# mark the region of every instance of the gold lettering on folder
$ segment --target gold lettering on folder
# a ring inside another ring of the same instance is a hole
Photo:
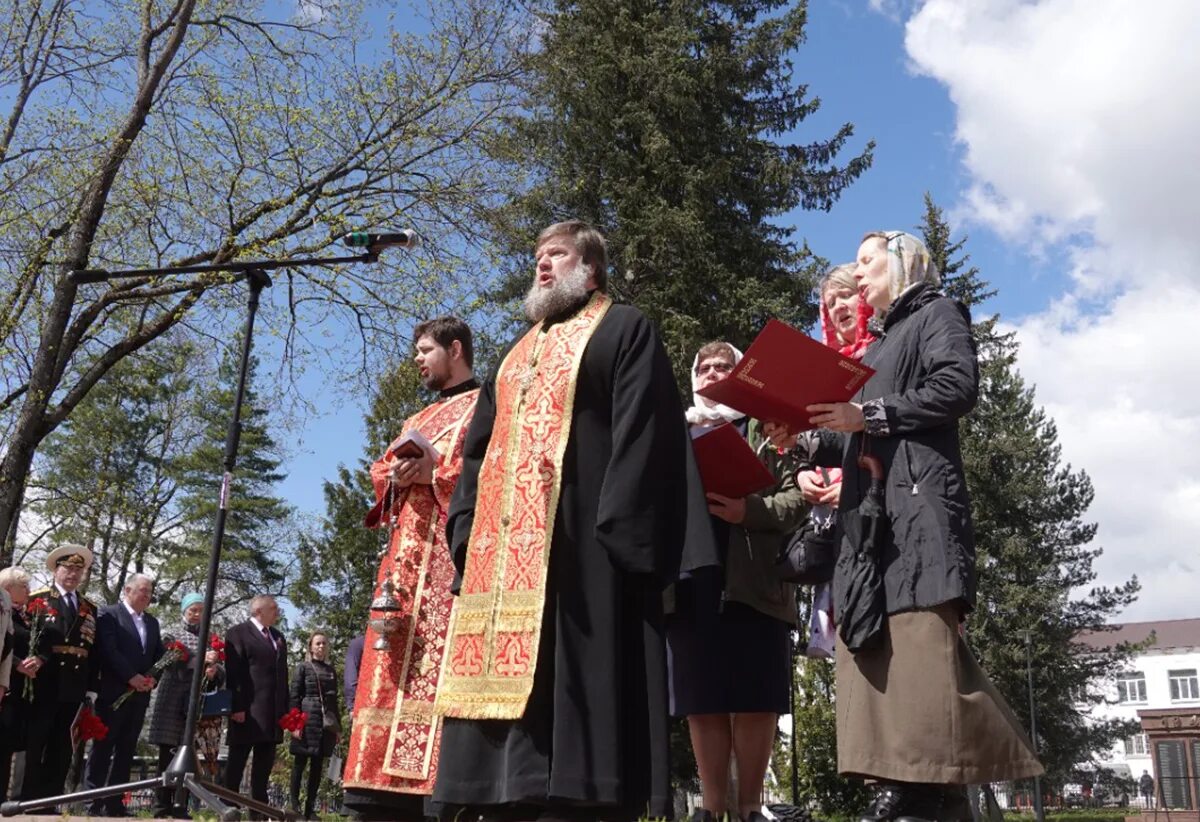
[[[851,391],[862,381],[866,374],[866,370],[858,365],[843,360],[839,360],[837,365],[851,372],[853,376],[846,386],[846,391]]]
[[[763,381],[754,378],[750,376],[750,372],[756,363],[756,358],[747,358],[744,362],[745,367],[736,374],[737,378],[760,389],[764,388],[765,384]]]

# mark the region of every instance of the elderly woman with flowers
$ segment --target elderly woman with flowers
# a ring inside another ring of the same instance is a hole
[[[876,312],[875,336],[861,361],[877,371],[852,402],[810,405],[811,423],[847,437],[804,437],[817,464],[841,464],[843,477],[838,516],[840,551],[834,575],[834,611],[840,633],[836,651],[838,764],[840,773],[873,779],[878,787],[875,799],[862,816],[862,821],[971,819],[963,785],[1028,777],[1043,772],[1024,731],[962,640],[959,627],[976,600],[975,554],[970,506],[959,443],[958,420],[973,409],[978,395],[979,371],[967,308],[938,291],[940,277],[925,246],[914,236],[899,231],[867,233],[858,249],[854,274],[862,299]],[[866,505],[882,490],[883,509],[877,532],[867,526]],[[883,474],[873,481],[864,464]]]
[[[182,622],[170,634],[171,639],[180,643],[186,648],[186,656],[163,670],[158,685],[147,737],[150,743],[159,746],[159,770],[166,768],[182,740],[188,707],[188,698],[194,670],[202,656],[209,691],[223,686],[224,674],[219,652],[211,647],[198,655],[198,635],[203,608],[203,597],[197,593],[187,593],[181,603]],[[201,758],[201,767],[206,776],[215,779],[222,718],[218,716],[202,718],[197,726],[196,741]],[[154,816],[171,816],[174,790],[159,790]]]

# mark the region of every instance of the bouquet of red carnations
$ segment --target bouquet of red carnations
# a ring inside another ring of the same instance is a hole
[[[308,714],[297,708],[292,708],[283,716],[279,719],[278,723],[281,728],[289,733],[303,730],[307,722]]]
[[[26,613],[31,619],[31,623],[29,643],[29,655],[36,655],[38,646],[47,621],[57,617],[58,613],[44,598],[38,597],[29,602],[26,607]],[[23,692],[23,699],[32,701],[34,682],[32,677],[26,677]]]
[[[226,660],[226,644],[219,635],[213,634],[210,641],[210,649],[216,652],[218,656],[218,661],[223,662]]]
[[[108,728],[102,720],[88,707],[84,706],[80,711],[77,721],[77,728],[81,741],[94,740],[103,740],[108,732]]]
[[[148,672],[146,676],[155,676],[176,662],[186,662],[189,657],[189,651],[183,643],[178,641],[173,641],[166,644],[164,653]],[[114,701],[112,708],[116,710],[131,696],[135,693],[134,687],[130,687]]]

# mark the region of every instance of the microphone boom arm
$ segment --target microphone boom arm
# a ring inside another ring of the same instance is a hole
[[[350,263],[378,263],[380,248],[370,247],[360,255],[320,258],[303,258],[279,260],[238,261],[226,263],[160,267],[156,268],[128,269],[111,271],[103,269],[80,269],[69,272],[66,277],[75,284],[103,282],[113,280],[178,274],[228,272],[250,275],[256,271],[260,272],[303,265],[324,265]]]

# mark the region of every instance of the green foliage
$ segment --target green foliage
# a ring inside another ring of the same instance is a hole
[[[775,0],[635,0],[558,0],[544,5],[541,49],[531,58],[525,117],[513,118],[496,148],[498,156],[531,182],[526,191],[492,214],[495,232],[510,256],[511,270],[498,296],[514,297],[529,287],[528,261],[538,231],[551,222],[576,216],[601,227],[609,239],[612,294],[643,309],[657,325],[681,377],[700,343],[719,338],[744,346],[772,316],[803,325],[812,320],[813,258],[772,220],[795,208],[829,210],[844,189],[870,165],[872,144],[842,165],[834,164],[853,132],[848,123],[828,137],[805,144],[776,142],[816,110],[820,102],[794,81],[790,56],[803,42],[807,7]]]
[[[960,425],[967,482],[971,493],[976,542],[979,603],[968,622],[968,643],[1025,728],[1029,728],[1029,698],[1026,677],[1026,635],[1030,638],[1040,753],[1051,784],[1065,780],[1074,765],[1093,759],[1133,731],[1127,721],[1090,721],[1086,713],[1105,699],[1099,689],[1104,678],[1123,668],[1134,649],[1129,644],[1097,651],[1078,642],[1080,632],[1099,631],[1135,599],[1140,587],[1135,578],[1113,588],[1094,586],[1094,564],[1103,549],[1093,545],[1097,525],[1083,521],[1094,494],[1088,474],[1063,463],[1055,423],[1037,403],[1015,367],[1017,344],[1011,335],[997,333],[995,316],[975,324],[974,333],[980,349],[981,384],[977,407]],[[993,294],[962,252],[966,238],[952,244],[942,214],[927,195],[924,235],[933,257],[949,275],[946,290],[971,305]]]
[[[800,657],[796,662],[794,727],[796,732],[798,792],[801,802],[811,802],[821,819],[830,815],[859,813],[869,802],[868,792],[860,780],[848,780],[837,773],[835,690],[834,663],[830,660]],[[783,761],[779,765],[787,771],[775,770],[781,785],[790,786],[790,762]]]
[[[386,528],[372,531],[363,526],[363,517],[374,502],[374,492],[369,474],[370,465],[399,433],[406,419],[430,401],[420,383],[419,374],[412,361],[407,359],[379,381],[365,418],[366,438],[363,455],[353,470],[339,464],[337,481],[324,481],[325,513],[317,527],[301,537],[298,575],[288,591],[292,601],[301,611],[303,623],[302,638],[318,629],[326,632],[331,644],[331,659],[341,659],[350,639],[365,630],[382,549],[387,544]]]
[[[1061,810],[1046,812],[1044,816],[1047,822],[1117,822],[1133,815],[1127,808],[1112,808],[1110,809],[1095,809]],[[1036,818],[1032,812],[1026,812],[1004,811],[1005,822],[1031,822]]]
[[[0,195],[0,439],[0,561],[11,558],[23,496],[36,448],[118,362],[183,324],[220,337],[240,320],[244,294],[230,275],[206,273],[81,286],[61,275],[72,269],[122,268],[309,256],[328,248],[350,228],[408,225],[440,240],[410,254],[387,254],[373,265],[297,267],[277,276],[276,296],[264,298],[259,327],[276,335],[289,365],[308,360],[351,377],[370,351],[387,350],[397,331],[438,307],[469,301],[482,286],[479,208],[501,196],[509,178],[495,174],[484,150],[499,115],[513,107],[517,57],[530,30],[514,18],[515,6],[475,0],[438,0],[421,9],[423,35],[364,21],[364,2],[343,2],[326,14],[295,13],[294,4],[254,0],[190,0],[176,4],[43,0],[0,0]]]
[[[190,345],[165,346],[153,352],[125,360],[78,407],[75,414],[46,440],[30,490],[30,506],[50,536],[91,546],[95,557],[89,585],[90,594],[104,602],[115,601],[129,573],[157,571],[157,559],[185,526],[175,503],[181,486],[173,464],[194,442],[199,433],[190,412],[198,390],[190,364],[196,359]],[[171,580],[160,581],[159,596],[169,596]]]
[[[277,446],[270,433],[267,408],[260,403],[256,386],[257,360],[252,357],[242,409],[240,442],[229,492],[218,587],[218,610],[225,610],[257,593],[281,593],[284,579],[283,558],[289,554],[290,529],[286,528],[291,512],[283,500],[272,493],[274,485],[285,477],[278,470],[280,463]],[[173,470],[180,481],[179,511],[190,529],[170,557],[165,559],[164,571],[170,576],[188,580],[199,590],[207,570],[213,524],[218,504],[218,481],[221,474],[227,432],[236,393],[237,364],[232,353],[221,363],[215,385],[198,396],[192,410],[202,431],[194,448],[174,461]]]

